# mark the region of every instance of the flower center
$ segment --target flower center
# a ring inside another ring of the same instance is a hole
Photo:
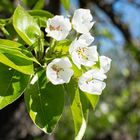
[[[94,83],[94,80],[97,80],[102,82],[102,80],[96,78],[90,77],[92,78],[88,78],[85,82],[87,83],[85,84]]]
[[[82,59],[88,60],[88,58],[85,54],[85,53],[87,49],[85,48],[80,48],[80,46],[77,50],[78,56],[81,57],[82,57]]]
[[[55,26],[50,25],[50,27],[49,27],[51,31],[56,31],[54,30],[59,31],[60,31],[60,26],[53,27]]]
[[[90,82],[94,79],[92,78],[88,78],[86,81],[87,84],[89,84],[89,82]]]
[[[57,78],[59,78],[59,73],[60,71],[64,71],[65,70],[57,65],[53,65],[52,68],[56,73],[57,74]]]

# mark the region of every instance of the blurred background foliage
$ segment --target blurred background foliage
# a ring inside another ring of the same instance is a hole
[[[67,0],[0,0],[0,19],[11,17],[17,4],[20,3],[24,8],[28,10],[33,9],[41,9],[48,10],[54,14],[66,14],[64,7],[69,10],[69,14],[72,14],[74,10],[80,7],[90,9],[96,22],[95,26],[93,27],[92,32],[96,39],[94,43],[98,45],[98,49],[102,55],[106,55],[112,58],[112,65],[111,70],[108,74],[107,85],[100,98],[100,100],[94,112],[92,109],[89,114],[89,120],[87,129],[83,140],[140,140],[140,0],[71,0],[70,2],[71,4],[69,9],[69,1]],[[26,111],[25,106],[23,100],[23,96],[14,103],[10,105],[4,109],[0,111],[0,140],[73,140],[74,135],[73,124],[70,111],[68,107],[65,108],[62,119],[61,120],[53,135],[46,135],[34,126],[31,121]],[[0,20],[0,37],[4,39],[3,35],[2,20]]]

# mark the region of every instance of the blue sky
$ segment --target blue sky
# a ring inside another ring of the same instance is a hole
[[[130,3],[126,2],[126,0],[122,0],[121,2],[117,2],[114,6],[115,13],[116,11],[119,14],[124,13],[121,16],[123,22],[128,24],[130,28],[130,30],[132,34],[133,38],[140,38],[140,8],[135,5],[133,5]],[[140,0],[138,0],[137,1],[140,5]]]

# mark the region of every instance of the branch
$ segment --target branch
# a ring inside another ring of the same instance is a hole
[[[56,15],[60,13],[60,0],[48,0],[50,1],[46,4],[48,5],[45,5],[44,9],[49,11],[55,15]]]
[[[106,15],[110,18],[112,22],[122,33],[124,37],[127,42],[131,42],[131,35],[127,25],[123,23],[122,22],[120,18],[119,16],[118,18],[118,16],[114,14],[113,10],[113,6],[111,6],[115,3],[109,4],[108,4],[102,1],[98,0],[90,0],[93,2],[102,10],[106,13]]]
[[[140,3],[135,2],[135,0],[128,0],[128,2],[132,4],[138,8],[140,8]]]

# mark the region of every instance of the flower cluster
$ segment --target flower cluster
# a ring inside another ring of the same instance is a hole
[[[94,38],[90,33],[91,28],[94,24],[92,14],[91,16],[90,10],[86,9],[79,9],[75,11],[73,16],[71,20],[69,18],[65,18],[62,16],[55,16],[47,21],[47,28],[44,30],[47,32],[47,36],[49,36],[53,38],[58,41],[66,39],[72,29],[76,31],[78,35],[70,45],[69,48],[69,54],[70,58],[66,57],[58,58],[55,59],[47,65],[47,71],[46,69],[47,78],[55,85],[67,83],[69,83],[70,80],[74,73],[72,69],[72,63],[77,66],[77,68],[83,72],[83,74],[79,77],[78,81],[78,85],[81,90],[90,94],[95,94],[100,95],[105,87],[106,86],[105,82],[102,81],[107,78],[106,74],[109,70],[110,69],[111,59],[105,56],[99,56],[98,52],[97,51],[97,46],[92,45]],[[98,68],[94,66],[98,63],[100,65],[99,68]]]

